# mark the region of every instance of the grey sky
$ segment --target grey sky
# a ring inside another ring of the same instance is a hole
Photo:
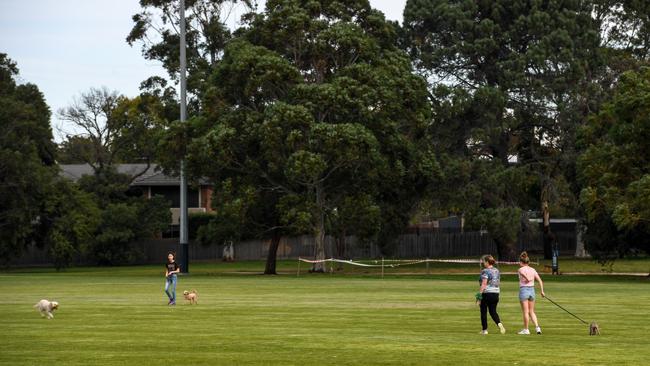
[[[140,82],[153,74],[166,75],[158,63],[145,60],[141,55],[139,46],[130,47],[124,40],[132,25],[131,18],[140,8],[137,0],[0,0],[0,50],[18,63],[21,81],[35,83],[43,93],[53,113],[52,125],[59,125],[54,112],[69,104],[75,96],[91,87],[105,86],[128,96],[137,95]],[[388,19],[401,21],[405,0],[370,0],[372,6],[384,12]],[[265,1],[258,1],[261,8]]]

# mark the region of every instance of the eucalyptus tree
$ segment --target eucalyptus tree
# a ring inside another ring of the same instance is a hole
[[[229,184],[249,188],[228,190],[237,194],[220,196],[230,202],[257,202],[248,207],[266,205],[264,210],[247,210],[240,222],[247,225],[254,221],[268,233],[313,233],[316,242],[315,257],[323,260],[325,253],[324,241],[328,224],[334,216],[354,211],[347,208],[355,205],[368,215],[382,219],[359,220],[358,226],[368,224],[375,235],[384,245],[407,224],[423,192],[430,188],[440,169],[425,137],[426,128],[431,119],[426,82],[414,73],[408,56],[396,47],[397,35],[395,27],[365,1],[344,2],[320,1],[270,0],[263,12],[247,14],[245,25],[236,32],[237,38],[229,43],[210,81],[203,102],[203,114],[178,133],[190,136],[191,143],[187,149],[188,165],[194,174],[208,176],[220,187]],[[313,269],[323,271],[320,263]],[[276,256],[271,250],[268,258]]]
[[[468,221],[478,226],[486,226],[495,234],[500,226],[509,226],[508,233],[515,232],[525,220],[517,213],[541,209],[543,202],[549,201],[553,213],[573,215],[577,207],[573,187],[576,131],[596,105],[588,96],[594,86],[590,77],[602,67],[599,25],[592,16],[593,7],[587,2],[568,0],[546,1],[510,0],[408,0],[404,13],[404,46],[411,54],[417,69],[429,78],[438,118],[431,134],[453,159],[470,160],[465,164],[467,180],[461,187],[479,202],[466,202]],[[500,256],[513,257],[516,235],[509,234],[497,239]],[[446,175],[457,179],[453,170]]]

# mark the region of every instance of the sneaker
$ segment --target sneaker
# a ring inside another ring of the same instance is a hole
[[[483,335],[487,335],[488,333],[488,331],[486,330],[482,330],[479,334]]]
[[[176,305],[175,301],[170,301],[169,305],[171,306],[175,306]]]
[[[539,336],[540,335],[542,334],[541,327],[537,326],[536,328],[536,332]]]
[[[530,331],[527,329],[523,329],[519,332],[517,333],[520,335],[530,335]]]
[[[506,330],[503,324],[502,323],[498,323],[498,326],[501,334],[505,334],[506,332]]]

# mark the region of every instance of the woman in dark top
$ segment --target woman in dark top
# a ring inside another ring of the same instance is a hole
[[[180,271],[180,267],[178,265],[175,261],[175,256],[173,252],[169,252],[168,257],[168,261],[166,264],[166,271],[165,278],[166,276],[165,292],[169,299],[168,305],[175,305],[176,295],[177,275]],[[169,290],[171,286],[171,291]]]

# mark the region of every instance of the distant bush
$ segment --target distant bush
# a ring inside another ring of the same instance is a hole
[[[189,239],[193,240],[197,239],[198,232],[202,227],[206,226],[215,219],[216,215],[215,213],[209,213],[192,213],[188,215],[188,233]]]
[[[142,258],[142,253],[131,245],[139,239],[149,238],[155,235],[167,227],[171,219],[171,214],[169,210],[169,203],[161,197],[157,196],[150,199],[135,199],[130,202],[109,204],[102,213],[102,217],[98,232],[91,248],[91,254],[100,265],[134,264]]]

